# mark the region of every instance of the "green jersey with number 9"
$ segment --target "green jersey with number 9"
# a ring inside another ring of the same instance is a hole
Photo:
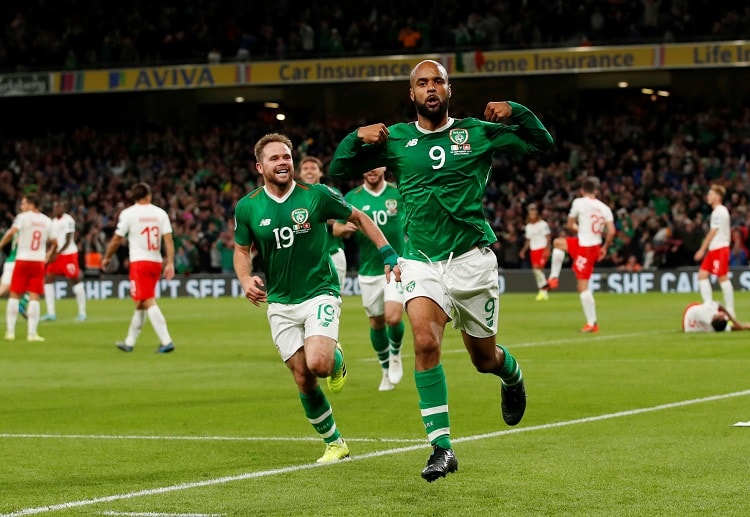
[[[408,238],[402,257],[423,261],[447,259],[452,252],[456,257],[475,247],[485,247],[498,240],[485,217],[482,202],[486,185],[491,174],[493,154],[497,152],[519,155],[543,152],[551,147],[552,137],[536,116],[527,108],[511,101],[513,125],[488,122],[474,118],[456,119],[450,118],[445,126],[435,131],[428,131],[418,127],[415,123],[400,123],[390,126],[386,144],[363,144],[354,131],[337,146],[328,174],[334,178],[353,177],[379,166],[386,166],[393,174],[405,205],[404,229]]]
[[[339,296],[338,276],[328,251],[327,219],[346,219],[352,214],[352,207],[342,198],[341,194],[325,185],[312,185],[295,183],[282,199],[269,195],[264,187],[254,190],[240,200],[235,209],[235,242],[243,247],[254,243],[259,252],[264,266],[268,301],[289,304],[298,304],[322,294]]]

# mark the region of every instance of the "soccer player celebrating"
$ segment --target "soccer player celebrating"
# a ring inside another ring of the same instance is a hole
[[[464,344],[476,369],[500,377],[503,420],[509,425],[518,425],[526,409],[526,396],[521,368],[508,350],[496,342],[499,304],[498,266],[496,257],[490,247],[497,239],[485,217],[482,201],[496,151],[524,155],[546,151],[553,143],[552,137],[535,115],[523,105],[508,101],[488,103],[484,113],[487,122],[475,118],[455,119],[447,115],[452,91],[445,67],[436,61],[424,60],[411,70],[409,93],[418,113],[416,122],[395,124],[389,127],[381,123],[360,127],[345,138],[336,149],[328,173],[334,178],[363,173],[375,167],[386,166],[393,174],[406,208],[404,230],[408,237],[400,264],[407,313],[413,330],[415,357],[415,378],[423,423],[433,450],[421,475],[429,483],[458,469],[458,464],[450,439],[447,380],[441,363],[441,347],[445,325],[452,320],[461,331]],[[511,125],[502,124],[501,120],[510,120]]]
[[[682,329],[685,332],[720,332],[726,330],[729,323],[731,322],[733,331],[740,330],[750,330],[750,324],[744,324],[737,321],[731,313],[725,308],[714,301],[699,303],[690,303],[683,312]]]
[[[324,464],[349,457],[349,449],[336,426],[330,404],[318,383],[318,378],[326,378],[329,389],[334,393],[341,391],[346,380],[346,369],[342,348],[337,344],[340,310],[339,284],[327,248],[327,220],[344,219],[354,223],[377,247],[382,257],[381,264],[389,281],[393,269],[396,281],[400,281],[400,271],[396,263],[398,256],[377,227],[367,215],[345,202],[339,193],[324,185],[295,183],[291,141],[284,135],[273,133],[264,136],[255,144],[256,168],[266,183],[239,200],[235,209],[235,238],[234,267],[246,297],[256,306],[263,302],[268,302],[267,314],[273,340],[281,357],[293,375],[306,416],[326,444],[326,451],[317,461]],[[258,251],[264,264],[265,280],[252,273],[250,255],[253,244]]]
[[[41,318],[41,321],[53,321],[57,320],[55,303],[56,299],[55,286],[54,282],[57,277],[64,277],[73,283],[72,290],[76,299],[78,310],[77,321],[86,321],[86,295],[79,263],[78,247],[75,241],[76,224],[72,216],[66,213],[66,204],[62,201],[58,201],[53,204],[52,233],[58,243],[57,249],[53,255],[52,260],[47,266],[44,292],[47,314]]]
[[[358,280],[361,292],[362,302],[370,323],[370,339],[381,366],[382,374],[379,391],[390,391],[401,381],[403,374],[401,349],[404,332],[403,313],[403,290],[401,284],[386,281],[379,252],[369,239],[351,223],[336,222],[333,231],[347,235],[353,234],[359,250]],[[403,201],[397,189],[385,181],[385,167],[379,167],[365,173],[363,184],[347,193],[345,200],[355,207],[367,213],[384,234],[397,253],[402,254],[405,237],[402,227],[404,208]]]
[[[710,220],[710,230],[702,242],[701,246],[696,252],[694,257],[696,261],[701,261],[698,274],[699,289],[703,303],[712,301],[712,290],[710,280],[710,275],[716,275],[723,294],[725,308],[734,318],[735,314],[734,291],[731,281],[728,276],[731,237],[730,224],[730,215],[727,207],[723,205],[723,198],[725,194],[725,188],[717,184],[712,184],[706,196],[706,200],[712,209]]]
[[[38,209],[39,200],[35,194],[26,194],[21,201],[21,212],[16,217],[13,223],[0,240],[0,249],[8,244],[17,233],[15,264],[10,286],[9,298],[6,310],[6,329],[5,340],[15,340],[15,327],[19,310],[19,301],[23,293],[29,292],[30,298],[26,312],[27,318],[27,342],[41,342],[45,339],[37,334],[38,325],[40,318],[40,297],[44,290],[44,279],[45,265],[57,243],[51,235],[51,220]]]
[[[536,297],[536,301],[545,301],[549,299],[547,280],[545,276],[544,269],[549,258],[550,254],[550,248],[551,238],[549,224],[541,218],[537,205],[532,203],[527,207],[528,214],[525,229],[525,243],[519,253],[519,258],[524,259],[528,250],[531,266],[538,289],[538,293]]]
[[[596,333],[600,330],[597,322],[596,305],[593,293],[588,287],[595,263],[606,257],[607,251],[615,236],[614,218],[610,207],[596,197],[600,181],[595,177],[587,177],[582,181],[581,196],[574,200],[569,211],[567,227],[577,237],[558,237],[553,241],[552,264],[548,283],[550,290],[559,286],[559,277],[566,252],[570,254],[573,262],[573,270],[577,280],[577,288],[586,321],[585,326],[579,330],[585,333]],[[601,235],[606,229],[604,243]]]
[[[167,212],[152,203],[151,187],[144,183],[138,183],[132,189],[133,204],[120,213],[115,231],[102,260],[102,269],[106,270],[114,254],[120,245],[127,240],[130,264],[129,268],[130,294],[135,304],[135,308],[125,341],[116,343],[117,348],[125,352],[132,352],[147,316],[161,342],[156,353],[169,353],[175,349],[167,326],[167,322],[156,300],[156,286],[162,274],[168,280],[174,278],[174,247],[171,224]],[[162,258],[162,245],[166,251],[166,256]]]

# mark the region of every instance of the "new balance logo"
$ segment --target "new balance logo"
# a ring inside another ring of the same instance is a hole
[[[269,226],[271,222],[271,220],[269,219],[262,219],[259,224],[259,226]]]
[[[418,143],[418,139],[416,138],[409,140],[405,146],[405,147],[409,147],[416,146]]]

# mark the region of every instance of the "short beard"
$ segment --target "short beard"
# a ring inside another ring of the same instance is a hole
[[[434,124],[436,124],[443,120],[448,111],[448,101],[446,100],[445,102],[441,102],[437,110],[432,111],[423,104],[415,103],[416,110],[419,115],[425,118]]]

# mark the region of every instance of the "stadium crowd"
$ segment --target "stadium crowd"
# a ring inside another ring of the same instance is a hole
[[[603,266],[634,270],[645,268],[695,266],[693,256],[706,232],[710,209],[704,198],[710,184],[717,181],[727,188],[726,203],[730,209],[734,238],[732,265],[747,265],[750,221],[747,156],[750,152],[750,108],[702,108],[673,99],[654,103],[646,97],[618,106],[570,105],[539,114],[557,142],[553,151],[537,159],[521,162],[499,155],[484,197],[487,215],[499,238],[495,253],[502,268],[529,267],[518,255],[524,239],[525,207],[533,201],[540,206],[554,236],[563,235],[568,210],[583,175],[593,174],[601,179],[601,197],[616,213],[617,238]],[[78,225],[83,255],[100,253],[114,230],[118,213],[129,204],[129,188],[140,180],[153,184],[154,203],[167,209],[174,226],[177,274],[232,271],[232,221],[234,204],[259,182],[251,144],[270,129],[288,133],[296,146],[296,163],[306,155],[318,156],[327,165],[337,143],[359,123],[333,120],[300,127],[278,122],[251,121],[241,124],[216,121],[197,132],[170,126],[115,131],[85,127],[63,134],[3,140],[0,144],[0,230],[11,224],[21,193],[38,190],[47,209],[58,199],[65,199]],[[124,272],[128,256],[124,249],[114,270]],[[345,193],[355,185],[336,185]],[[95,266],[89,264],[88,273],[99,274]],[[350,256],[350,269],[356,266],[356,257]]]
[[[373,6],[345,1],[326,9],[298,8],[286,1],[249,7],[244,3],[177,2],[93,3],[79,0],[60,3],[9,0],[0,29],[0,72],[205,61],[210,52],[213,60],[269,59],[419,52],[434,50],[524,48],[547,46],[713,40],[743,37],[750,31],[750,5],[728,0],[719,8],[706,0],[642,0],[633,2],[590,0],[573,4],[532,0],[485,0],[449,3],[416,14],[389,0]],[[750,145],[750,107],[717,108],[691,104],[674,99],[651,102],[646,98],[613,107],[606,102],[562,106],[539,114],[557,141],[553,153],[524,163],[498,156],[485,197],[486,212],[499,238],[495,251],[503,268],[528,267],[517,255],[524,242],[525,206],[536,201],[555,236],[563,235],[567,212],[581,176],[593,173],[602,180],[601,196],[616,212],[618,236],[604,265],[626,269],[694,266],[693,256],[707,230],[708,207],[703,196],[712,181],[725,185],[733,229],[732,265],[748,265],[749,227],[747,158]],[[199,132],[176,126],[148,124],[136,129],[83,126],[57,134],[4,138],[0,144],[0,229],[11,224],[21,193],[38,190],[47,209],[58,199],[65,199],[78,223],[82,257],[101,254],[122,209],[129,203],[129,187],[141,180],[153,185],[155,203],[166,208],[174,224],[177,274],[232,271],[232,218],[235,202],[258,182],[251,144],[270,129],[284,131],[297,146],[295,159],[311,154],[328,163],[336,145],[359,122],[333,119],[298,126],[272,121],[207,121]],[[126,271],[127,253],[122,249],[113,270]],[[412,115],[393,113],[388,124]],[[89,274],[99,274],[95,262],[86,265]],[[345,193],[353,184],[337,186]]]
[[[443,2],[419,10],[405,8],[402,2],[386,0],[373,4],[339,2],[321,9],[311,5],[300,7],[289,1],[262,3],[183,1],[92,2],[81,0],[58,2],[6,0],[0,30],[0,72],[20,72],[43,69],[72,69],[125,66],[148,66],[192,62],[306,58],[422,52],[446,52],[464,48],[475,50],[742,39],[750,32],[750,8],[745,1],[725,0],[719,4],[705,0],[588,0],[577,2],[530,0],[475,0],[468,2]]]

